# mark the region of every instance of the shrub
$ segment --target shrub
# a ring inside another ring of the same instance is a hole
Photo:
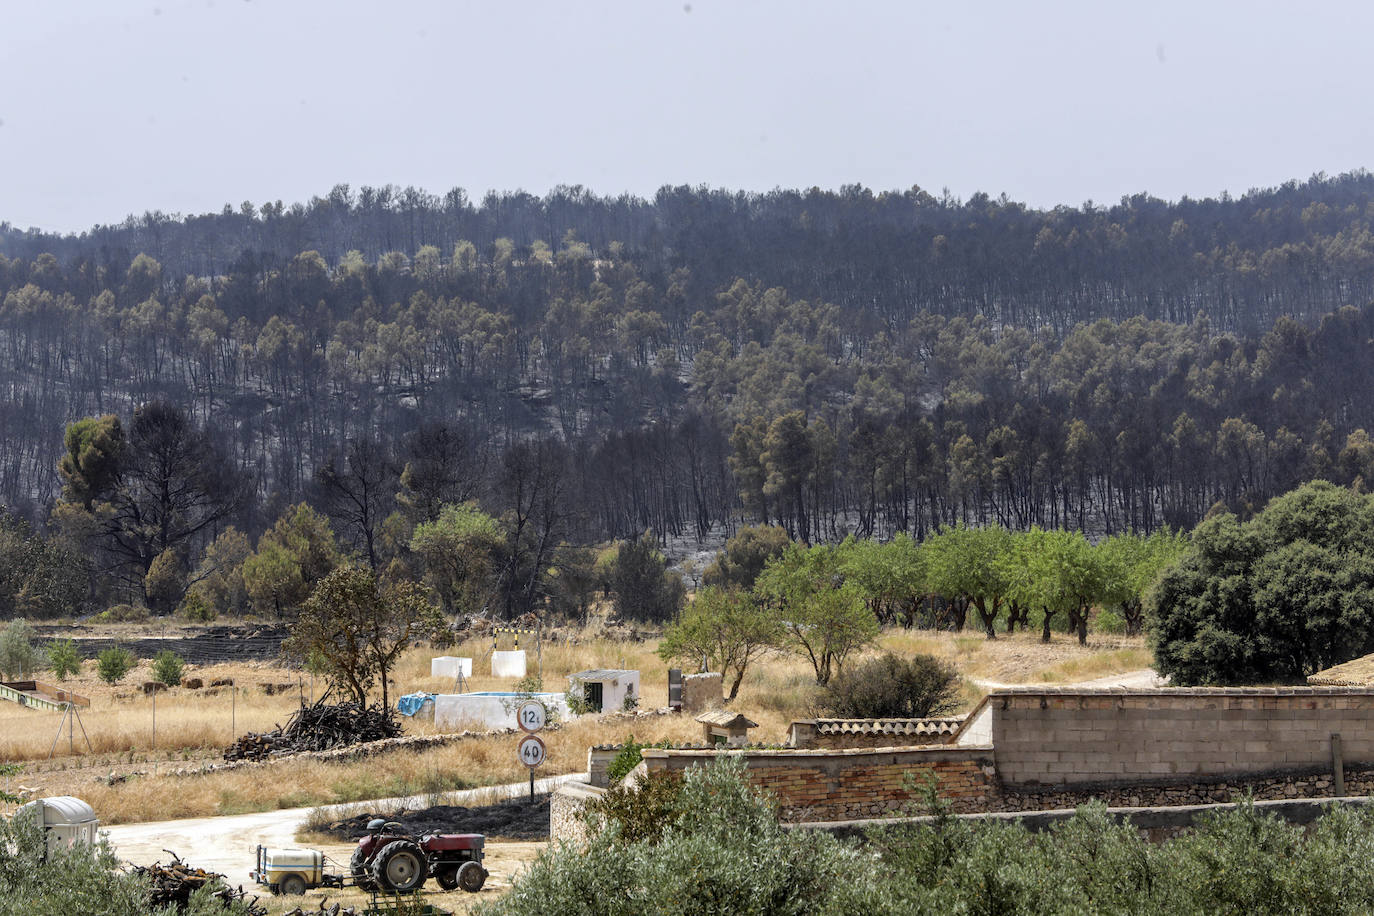
[[[155,657],[152,668],[154,678],[157,682],[170,687],[180,686],[184,667],[184,660],[171,650],[163,650]]]
[[[121,647],[112,647],[97,653],[97,673],[101,680],[112,686],[118,683],[136,665],[136,660],[131,652]]]
[[[621,838],[628,842],[657,841],[669,824],[676,818],[682,789],[682,778],[679,773],[657,772],[650,774],[633,787],[621,786],[619,782],[639,761],[637,744],[634,763],[625,767],[618,778],[613,778],[611,787],[601,797],[588,804],[586,811],[589,825],[595,830],[614,825],[619,829]],[[628,745],[614,763],[618,762],[628,749]]]
[[[10,622],[0,634],[0,669],[8,678],[15,679],[22,678],[33,673],[39,662],[39,654],[32,644],[35,634],[33,627],[25,620],[21,618]]]
[[[69,676],[80,672],[82,659],[74,641],[70,639],[54,641],[47,649],[48,663],[56,678],[60,681],[66,680]]]
[[[622,746],[616,757],[607,766],[607,777],[610,785],[618,785],[642,760],[641,751],[649,747],[668,748],[673,746],[672,742],[666,740],[655,744],[641,744],[636,742],[631,734]]]
[[[691,768],[681,777],[656,777],[631,801],[629,793],[607,793],[643,810],[643,817],[605,819],[606,828],[593,836],[586,849],[566,844],[551,845],[518,879],[506,897],[474,910],[487,916],[573,916],[577,914],[723,914],[727,915],[865,913],[866,901],[877,889],[878,871],[874,858],[819,831],[784,831],[778,823],[771,801],[748,785],[739,758],[722,757],[709,766]],[[631,837],[629,823],[642,823],[648,835]]]
[[[190,622],[210,622],[216,619],[217,615],[214,609],[201,595],[197,590],[188,591],[178,609],[179,616]]]
[[[171,916],[178,913],[177,906],[155,909],[150,904],[148,879],[119,868],[119,862],[107,842],[49,849],[41,827],[33,817],[0,818],[0,916],[29,916],[33,914],[100,914],[104,916]],[[216,882],[193,895],[188,906],[180,910],[180,916],[245,916],[249,911],[243,900],[227,905],[211,894],[223,886]]]
[[[147,622],[149,618],[149,612],[147,608],[126,604],[120,604],[111,607],[97,616],[98,621],[110,623],[140,623]]]
[[[959,693],[959,674],[952,666],[930,655],[919,654],[905,660],[890,653],[849,667],[831,679],[820,702],[826,713],[839,718],[916,718],[941,715],[957,709]]]

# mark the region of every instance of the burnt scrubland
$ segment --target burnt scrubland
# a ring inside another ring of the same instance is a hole
[[[1040,210],[980,194],[963,201],[922,192],[780,191],[762,195],[667,187],[651,200],[596,197],[576,187],[537,197],[341,187],[303,204],[242,205],[199,217],[151,214],[66,237],[0,227],[0,500],[10,514],[0,531],[0,614],[49,617],[128,602],[163,614],[179,607],[194,579],[207,610],[289,611],[331,561],[318,533],[327,521],[345,550],[377,569],[413,560],[416,529],[469,502],[501,528],[473,516],[452,517],[469,538],[502,540],[491,612],[512,618],[552,599],[574,614],[585,610],[587,546],[652,532],[684,553],[695,540],[713,546],[742,523],[775,523],[802,542],[926,533],[951,522],[1081,529],[1092,535],[1190,527],[1219,502],[1244,515],[1305,480],[1367,481],[1374,463],[1371,405],[1374,176],[1354,172],[1209,200],[1162,201],[1141,194],[1112,205]],[[254,597],[215,573],[266,539]],[[161,507],[126,497],[176,480]]]

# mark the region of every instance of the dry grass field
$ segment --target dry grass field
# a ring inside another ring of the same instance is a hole
[[[153,701],[135,687],[151,677],[145,664],[112,689],[96,680],[92,663],[66,686],[93,699],[80,716],[94,752],[86,753],[80,729],[74,734],[76,754],[70,756],[65,733],[48,760],[61,715],[0,704],[0,761],[23,763],[24,772],[5,781],[10,792],[27,785],[42,795],[75,794],[89,801],[109,824],[301,807],[516,782],[528,774],[516,759],[511,735],[473,737],[422,752],[400,751],[341,763],[294,757],[207,775],[174,775],[173,770],[214,759],[236,733],[264,730],[284,721],[312,687],[308,675],[262,663],[187,669],[186,677],[235,679],[234,689],[176,689],[157,695],[156,745],[153,736]],[[965,677],[1008,683],[1053,683],[1087,679],[1145,667],[1151,658],[1142,641],[1108,637],[1082,648],[1062,633],[1045,645],[1032,633],[989,641],[976,634],[939,634],[900,630],[883,633],[878,650],[933,653],[954,663]],[[640,669],[644,710],[667,705],[666,665],[654,652],[656,641],[627,642],[581,634],[561,641],[546,641],[539,654],[528,644],[530,674],[541,669],[546,690],[563,690],[572,672],[597,667]],[[790,721],[812,714],[816,687],[808,664],[797,656],[773,655],[753,666],[734,705],[760,724],[752,740],[769,743],[784,741]],[[607,715],[581,717],[543,734],[550,754],[540,776],[584,770],[589,745],[620,742],[632,735],[640,741],[699,741],[700,726],[684,717]],[[392,697],[412,691],[450,692],[453,682],[429,677],[431,656],[442,654],[473,656],[476,676],[467,683],[468,690],[510,689],[512,682],[489,677],[490,636],[438,652],[420,647],[406,654],[393,673]],[[407,734],[433,734],[433,724],[406,720]],[[982,693],[966,680],[964,700],[970,707]],[[296,684],[285,694],[266,695],[264,685]]]

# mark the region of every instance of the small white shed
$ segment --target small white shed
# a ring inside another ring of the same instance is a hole
[[[590,712],[618,712],[638,705],[640,693],[640,672],[636,670],[614,669],[592,669],[569,675],[574,694],[579,693]]]
[[[31,816],[41,818],[41,824],[46,835],[49,848],[69,847],[79,843],[93,844],[97,841],[99,823],[93,808],[85,802],[72,796],[56,796],[37,800],[20,807],[19,812],[32,812]]]

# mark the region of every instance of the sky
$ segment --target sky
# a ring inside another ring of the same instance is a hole
[[[688,184],[758,191],[862,184],[872,189],[1002,193],[1036,207],[1108,203],[1141,191],[1170,200],[1273,186],[1289,179],[1374,167],[1374,129],[1366,70],[1374,4],[1351,2],[970,2],[751,0],[488,0],[73,0],[13,3],[0,15],[0,222],[67,233],[152,210],[184,214],[218,211],[226,204],[306,201],[338,184],[415,186],[439,195],[460,186],[477,201],[489,190],[543,193],[560,184],[651,197],[660,186]]]

